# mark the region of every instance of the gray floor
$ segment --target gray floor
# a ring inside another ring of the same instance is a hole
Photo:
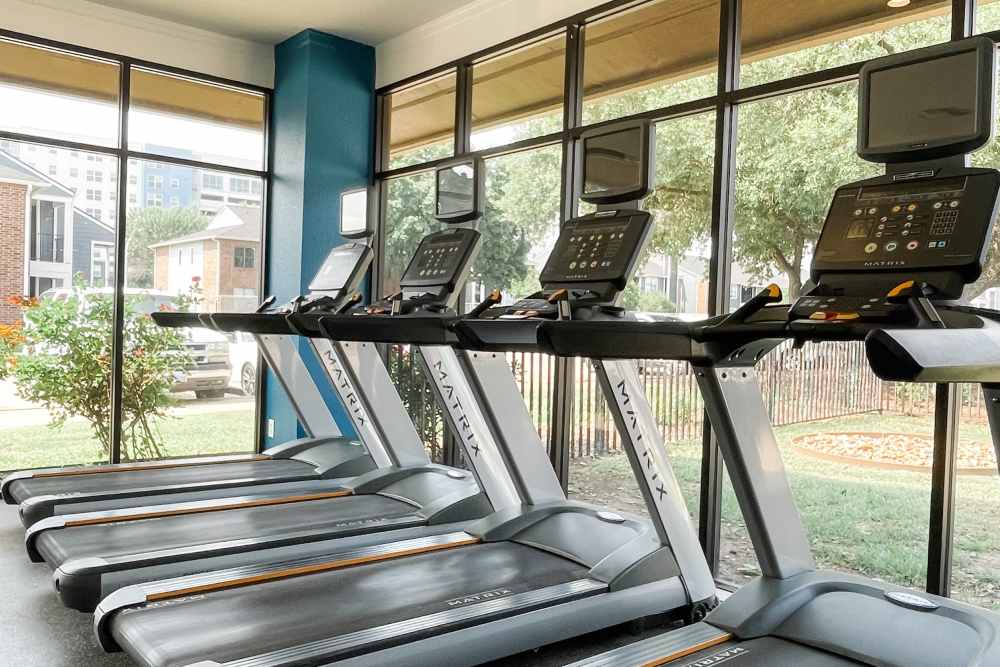
[[[4,635],[0,642],[0,665],[17,665],[21,667],[116,667],[132,664],[123,654],[105,654],[94,642],[90,616],[64,608],[52,591],[49,569],[46,564],[30,564],[23,547],[23,529],[17,517],[16,508],[0,504],[0,617],[3,623]],[[491,663],[491,667],[510,667],[519,666],[556,667],[647,636],[658,630],[636,633],[626,628],[616,628]]]

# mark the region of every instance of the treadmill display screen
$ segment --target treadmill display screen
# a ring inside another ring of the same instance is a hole
[[[584,184],[583,195],[597,195],[610,192],[630,191],[639,188],[642,182],[643,159],[640,153],[642,149],[641,133],[639,128],[631,128],[624,131],[610,133],[587,138],[584,143],[584,155],[583,174]]]
[[[463,228],[453,228],[444,230],[424,237],[412,258],[399,284],[406,287],[443,285],[452,284],[459,280],[460,274],[475,246],[480,234],[474,230]]]
[[[562,283],[600,282],[620,283],[624,280],[641,249],[651,218],[648,213],[632,211],[620,215],[612,210],[611,215],[600,213],[569,221],[562,230],[540,276],[541,285],[548,287]]]
[[[363,244],[355,243],[335,247],[328,255],[320,269],[309,286],[309,291],[335,291],[345,289],[351,281],[357,269],[360,260],[364,253],[370,249]]]
[[[978,88],[978,56],[974,50],[949,56],[873,71],[871,75],[867,147],[871,149],[918,148],[932,142],[963,139],[975,135],[977,130]]]

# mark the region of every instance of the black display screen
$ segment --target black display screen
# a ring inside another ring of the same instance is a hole
[[[369,249],[361,244],[350,244],[335,248],[329,253],[321,267],[309,286],[310,291],[337,291],[345,288],[356,271],[361,257]]]
[[[475,202],[475,188],[474,169],[471,164],[458,164],[437,172],[437,213],[442,216],[454,216],[458,214],[469,213],[474,210]]]
[[[587,138],[584,142],[584,157],[583,174],[584,184],[583,195],[599,195],[603,193],[634,190],[642,186],[642,177],[643,161],[640,153],[643,146],[640,128],[630,128],[625,130]]]
[[[977,129],[978,57],[975,50],[942,58],[932,59],[871,72],[870,80],[867,148],[873,150],[896,148],[918,148],[932,142],[955,140],[975,135]]]

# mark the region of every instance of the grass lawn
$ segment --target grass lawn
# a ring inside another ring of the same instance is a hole
[[[835,463],[796,453],[788,444],[800,434],[832,431],[902,432],[931,435],[931,418],[871,414],[787,426],[776,429],[794,496],[809,535],[815,557],[820,567],[852,572],[916,588],[924,588],[929,517],[930,473],[889,470]],[[996,476],[960,476],[958,481],[953,590],[955,598],[1000,609],[1000,494],[1000,481]],[[645,512],[624,454],[601,458],[576,460],[571,463],[570,494],[581,499],[612,504],[622,511]],[[723,543],[720,578],[741,583],[757,573],[756,563],[733,492],[727,482],[723,497]],[[690,511],[697,511],[700,464],[700,442],[669,443],[668,449]],[[989,438],[985,425],[966,422],[961,433],[962,442]]]
[[[6,429],[0,428],[0,470],[6,470],[87,463],[106,460],[106,455],[84,421],[71,421],[59,430],[43,426],[26,426]],[[254,427],[252,415],[241,411],[223,411],[187,415],[182,418],[166,418],[157,421],[163,439],[166,455],[172,457],[250,451],[253,447],[253,433]]]

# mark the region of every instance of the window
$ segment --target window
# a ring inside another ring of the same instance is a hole
[[[251,247],[236,247],[234,251],[234,267],[239,268],[251,269],[255,268],[255,249]]]
[[[562,128],[563,106],[563,90],[565,74],[565,36],[561,33],[511,52],[476,63],[473,68],[472,111],[472,149],[479,150],[558,131]]]
[[[179,197],[175,196],[171,196],[170,199],[170,206],[175,207],[181,206],[180,205],[180,201]]]
[[[69,176],[72,178],[78,178],[79,176],[79,169],[75,167],[71,167],[69,170]]]
[[[129,192],[127,196],[127,200],[129,204],[133,204],[137,203],[137,194],[134,192]]]
[[[719,39],[719,3],[684,0],[661,0],[635,7],[587,25],[585,36],[584,97],[583,110],[585,123],[591,123],[714,95],[717,87],[717,54]]]
[[[252,194],[258,195],[262,194],[262,182],[258,180],[252,180],[251,183],[251,188],[250,190]]]
[[[98,220],[101,220],[103,214],[101,209],[89,208],[85,210],[89,215]]]
[[[88,169],[86,172],[86,181],[88,182],[99,183],[103,182],[103,171]]]
[[[104,146],[115,146],[118,136],[118,105],[119,67],[116,63],[33,46],[12,40],[0,40],[0,130],[37,135]],[[28,145],[28,152],[34,151],[34,146]]]
[[[129,125],[129,149],[253,169],[263,169],[265,110],[264,98],[261,94],[165,74],[137,67],[131,69]]]
[[[46,292],[52,289],[57,288],[62,286],[63,282],[62,280],[49,277],[31,277],[29,283],[29,296],[36,297],[40,297]]]
[[[128,181],[129,185],[136,185],[138,182],[138,178],[137,174],[133,173],[130,173],[128,177]]]
[[[234,178],[230,178],[230,191],[237,193],[250,193],[250,184],[248,179],[232,177]]]
[[[57,167],[58,166],[53,164],[48,166],[48,171],[49,175],[53,176],[57,175],[58,171]]]
[[[30,241],[31,251],[30,259],[35,261],[62,263],[64,259],[65,219],[66,203],[37,199],[32,207],[31,230],[31,237]]]
[[[151,207],[162,207],[164,202],[164,198],[162,194],[158,193],[151,194],[147,194],[146,199],[146,206]]]
[[[946,0],[916,0],[901,8],[887,7],[885,0],[866,0],[858,2],[822,2],[791,6],[781,0],[744,0],[742,7],[742,54],[740,70],[741,86],[755,85],[787,77],[811,72],[946,41],[950,35],[950,3]]]
[[[387,295],[399,291],[399,281],[409,259],[422,237],[442,226],[433,218],[434,204],[434,181],[433,172],[424,172],[389,180],[386,184],[387,192],[385,222],[385,252],[382,267],[382,292]]]
[[[148,175],[146,180],[146,184],[148,188],[157,189],[162,189],[164,181],[163,176],[159,175]]]
[[[114,248],[113,244],[108,244],[94,243],[92,247],[91,259],[92,263],[90,285],[99,288],[104,288],[113,286],[113,274]]]
[[[456,76],[453,71],[445,75],[416,84],[394,92],[389,96],[390,112],[389,167],[396,168],[454,155],[454,131],[456,96]]]
[[[180,186],[180,180],[177,178],[171,178],[170,183],[171,190],[172,189],[178,189]]]
[[[102,190],[88,189],[86,191],[86,197],[87,201],[102,201]]]
[[[204,173],[202,176],[202,184],[204,188],[220,190],[224,188],[224,180],[222,174],[208,173]]]

